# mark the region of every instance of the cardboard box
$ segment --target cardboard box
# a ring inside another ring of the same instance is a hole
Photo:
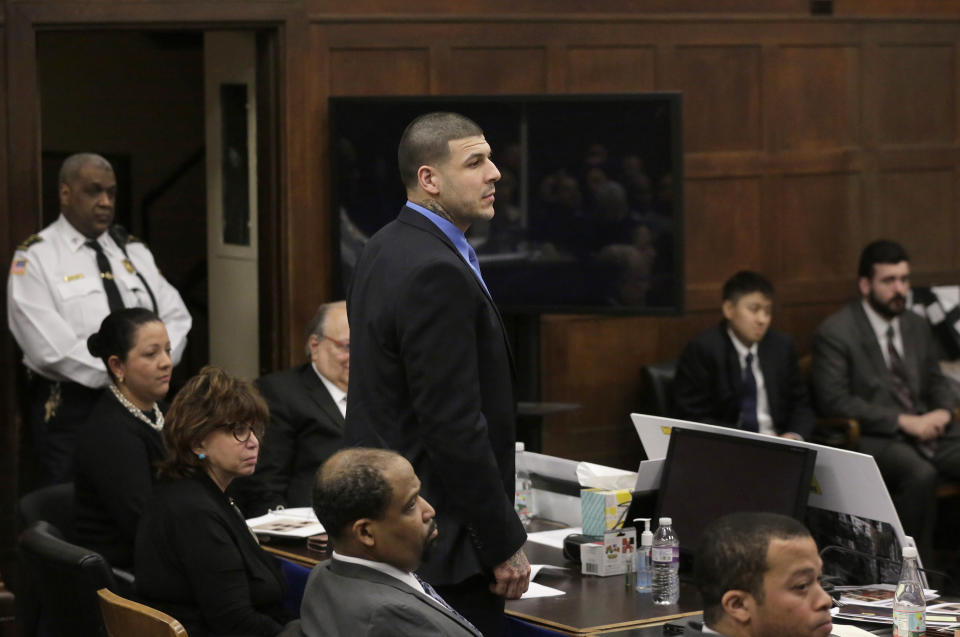
[[[615,490],[591,489],[581,489],[581,501],[582,531],[584,535],[601,536],[606,532],[615,529],[622,521],[631,502],[631,491],[627,489]]]
[[[627,529],[605,533],[602,541],[585,544],[581,546],[581,567],[583,575],[591,575],[606,576],[622,574],[634,569],[636,554],[636,530],[632,526]]]

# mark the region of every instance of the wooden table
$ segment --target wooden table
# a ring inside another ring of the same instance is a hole
[[[568,571],[543,570],[536,581],[546,586],[563,590],[566,594],[562,596],[506,601],[506,613],[510,616],[550,630],[562,635],[593,635],[614,632],[618,635],[654,635],[657,631],[632,632],[632,629],[658,626],[667,621],[700,613],[700,598],[692,584],[681,582],[680,603],[670,606],[657,606],[652,603],[650,595],[642,595],[626,589],[624,576],[597,577],[581,575],[579,564],[567,563],[558,549],[528,541],[524,549],[531,563],[570,567]],[[325,554],[307,549],[304,542],[284,542],[264,543],[264,548],[271,553],[309,567],[326,558]]]

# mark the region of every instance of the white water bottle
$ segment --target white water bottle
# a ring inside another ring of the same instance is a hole
[[[903,547],[902,552],[903,559],[901,571],[893,603],[893,637],[922,637],[925,633],[925,600],[917,563],[917,549],[913,547]]]
[[[652,596],[654,604],[663,605],[675,604],[679,599],[679,540],[672,528],[672,518],[662,516],[659,520],[659,525],[653,539],[652,556],[653,571],[652,578]]]
[[[525,451],[525,447],[524,443],[519,441],[515,443],[515,508],[519,517],[525,528],[529,525],[530,521],[535,515],[532,488],[532,482],[530,478],[529,473],[523,465],[523,455]]]

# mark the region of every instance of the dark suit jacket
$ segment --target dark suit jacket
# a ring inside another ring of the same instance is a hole
[[[698,334],[685,348],[680,358],[673,387],[676,417],[711,424],[735,427],[738,422],[743,391],[742,373],[737,353],[727,331],[727,323],[723,322]],[[813,414],[809,404],[806,385],[799,371],[794,342],[790,336],[770,329],[759,343],[757,356],[764,380],[772,421],[777,433],[793,432],[808,440],[813,428]]]
[[[175,617],[182,623],[191,637],[207,635],[251,635],[272,637],[281,632],[282,624],[294,617],[282,607],[283,579],[275,558],[265,552],[252,537],[243,519],[229,503],[228,498],[208,476],[159,482],[140,520],[135,547],[136,589],[142,601]]]
[[[523,545],[526,535],[513,507],[514,477],[515,405],[511,354],[498,310],[470,268],[443,233],[422,214],[407,208],[369,240],[358,262],[347,301],[351,332],[351,373],[345,434],[348,444],[391,448],[408,457],[422,483],[422,495],[435,507],[440,531],[433,558],[419,572],[434,585],[454,584],[502,563]]]
[[[301,608],[301,629],[306,637],[372,637],[376,636],[441,637],[477,637],[461,618],[396,578],[365,566],[332,560],[319,563],[310,574],[304,592]]]
[[[161,434],[132,415],[109,390],[105,390],[81,429],[77,441],[75,468],[76,542],[102,554],[112,566],[127,568],[133,565],[133,550],[138,521],[153,488],[155,471],[154,463],[164,458],[164,446]]]
[[[857,299],[826,319],[815,332],[813,346],[813,387],[818,408],[824,415],[854,418],[859,421],[862,433],[861,446],[866,453],[877,454],[898,432],[898,415],[903,412],[893,393],[892,376],[885,362],[880,344],[863,309],[861,302]],[[940,370],[929,325],[926,320],[907,310],[900,315],[901,336],[903,345],[903,361],[908,374],[910,389],[919,414],[938,408],[950,410],[955,404],[955,398],[947,380]]]
[[[247,518],[262,515],[269,509],[282,505],[286,507],[312,507],[312,491],[316,471],[327,458],[342,447],[344,419],[329,392],[309,363],[263,376],[256,383],[270,409],[270,423],[261,446],[256,472],[251,476],[237,479],[231,485],[229,492],[235,496]]]

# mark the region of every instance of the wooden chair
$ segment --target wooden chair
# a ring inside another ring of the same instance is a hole
[[[815,427],[811,442],[857,451],[859,446],[860,430],[859,422],[855,419],[838,417],[817,417],[815,421]],[[811,379],[812,361],[812,356],[808,354],[800,358],[798,362],[799,371],[807,386],[811,402],[813,402],[813,395]]]
[[[97,591],[100,608],[108,637],[187,637],[187,632],[179,621],[164,613],[150,607],[127,599],[115,594],[105,587]]]

